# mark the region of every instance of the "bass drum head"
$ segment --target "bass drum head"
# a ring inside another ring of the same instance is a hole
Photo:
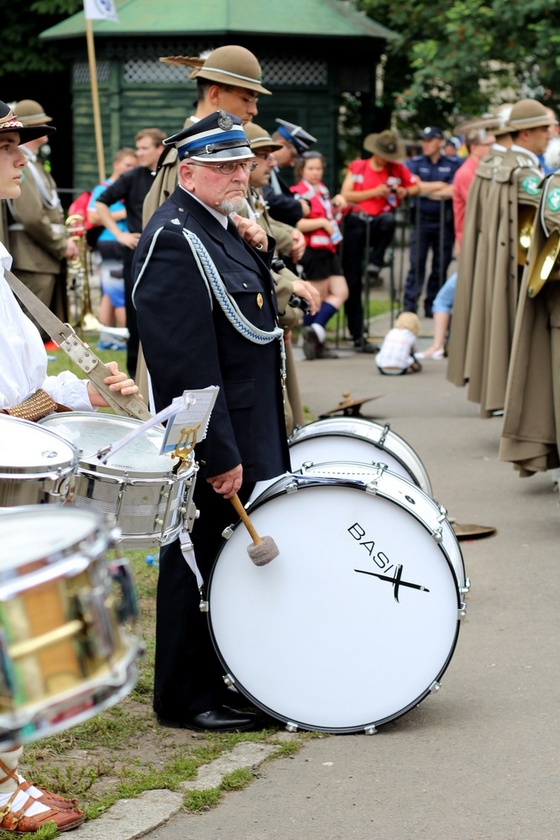
[[[364,484],[292,477],[278,481],[267,501],[258,500],[249,510],[257,533],[273,537],[280,555],[263,567],[254,566],[247,553],[248,535],[239,523],[221,549],[209,585],[209,622],[215,648],[232,683],[261,709],[297,728],[338,733],[366,731],[397,718],[417,705],[440,679],[453,655],[459,628],[459,598],[455,576],[443,546],[435,542],[429,529],[396,501],[367,493]]]
[[[378,466],[360,463],[328,462],[327,463],[305,464],[301,471],[302,476],[340,479],[343,480],[350,479],[368,484],[375,483],[377,493],[399,501],[410,513],[420,519],[434,533],[440,531],[442,545],[449,559],[457,580],[461,596],[469,591],[470,583],[466,576],[464,561],[459,542],[443,508],[414,484],[397,474]],[[273,494],[275,489],[272,485],[268,493]],[[268,495],[266,490],[263,499]]]
[[[406,478],[421,488],[427,495],[432,496],[432,488],[428,474],[419,457],[406,441],[391,430],[389,424],[383,425],[361,418],[325,418],[295,429],[289,439],[290,455],[293,472],[299,470],[305,462],[348,461],[369,463],[385,463],[391,471]]]

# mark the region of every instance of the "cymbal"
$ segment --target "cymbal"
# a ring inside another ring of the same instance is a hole
[[[536,261],[529,278],[527,293],[529,297],[533,298],[538,294],[550,276],[556,264],[560,250],[560,231],[554,230],[543,244],[537,256]]]
[[[360,410],[363,404],[378,399],[381,395],[369,397],[356,398],[352,398],[350,392],[344,392],[342,395],[343,399],[339,402],[337,406],[327,411],[320,415],[320,419],[336,413],[341,413],[345,416],[362,416]]]
[[[484,525],[460,523],[453,521],[449,524],[451,524],[456,536],[459,541],[464,540],[482,539],[496,535],[497,531],[496,527]]]

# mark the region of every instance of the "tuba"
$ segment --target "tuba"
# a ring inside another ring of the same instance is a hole
[[[91,298],[89,278],[89,253],[86,236],[85,220],[81,214],[71,214],[67,218],[65,223],[68,231],[69,238],[76,243],[78,250],[78,255],[67,262],[66,287],[69,323],[75,328],[78,333],[85,331],[94,331],[99,329],[100,324],[91,309]]]

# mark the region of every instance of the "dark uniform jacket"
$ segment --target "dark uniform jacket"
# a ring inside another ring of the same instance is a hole
[[[245,481],[255,481],[276,476],[290,468],[283,411],[281,373],[281,344],[277,338],[266,344],[255,344],[234,328],[213,296],[208,291],[190,247],[183,234],[183,228],[193,232],[202,241],[227,289],[241,312],[255,327],[270,332],[277,326],[276,302],[269,267],[276,243],[269,239],[270,251],[258,253],[220,225],[219,221],[199,202],[179,186],[150,219],[135,252],[134,273],[135,278],[134,303],[137,309],[139,333],[152,381],[157,408],[166,406],[186,389],[197,389],[215,385],[221,388],[212,414],[206,440],[195,449],[201,468],[201,478],[221,474],[242,463]]]

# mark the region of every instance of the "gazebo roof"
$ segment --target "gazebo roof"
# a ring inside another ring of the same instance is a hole
[[[366,39],[391,40],[397,37],[396,33],[372,20],[340,0],[283,0],[280,4],[268,0],[181,0],[167,0],[163,5],[150,0],[115,0],[119,21],[92,20],[92,28],[96,37],[111,38],[158,36],[221,37],[232,36],[292,38]],[[85,12],[81,11],[43,32],[40,37],[47,40],[71,39],[85,35]]]

